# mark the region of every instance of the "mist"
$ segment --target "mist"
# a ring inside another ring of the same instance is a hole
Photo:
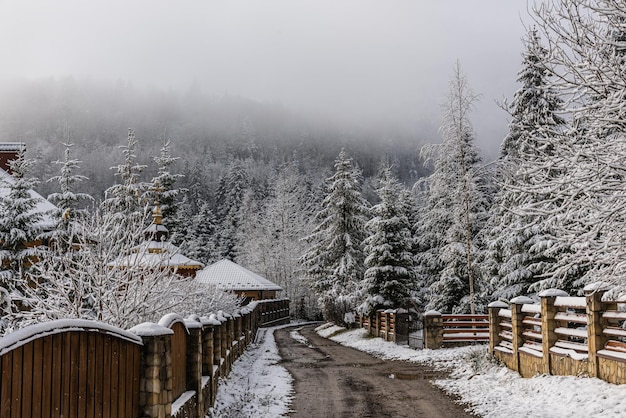
[[[218,97],[234,95],[265,103],[278,104],[314,120],[370,128],[410,130],[425,121],[434,126],[440,122],[440,107],[454,63],[458,58],[475,91],[483,96],[473,116],[478,142],[486,156],[494,156],[506,130],[506,115],[494,101],[513,95],[525,28],[526,2],[493,0],[466,2],[447,0],[435,2],[404,0],[389,2],[355,0],[333,1],[247,0],[177,3],[165,1],[141,0],[131,2],[63,0],[55,2],[0,2],[0,49],[3,53],[0,78],[5,80],[73,77],[79,79],[125,83],[183,93],[193,90]]]

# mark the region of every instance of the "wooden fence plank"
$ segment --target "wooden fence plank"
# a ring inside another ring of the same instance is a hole
[[[186,390],[186,342],[187,332],[184,324],[177,322],[172,327],[174,334],[172,337],[172,365],[173,387],[173,398],[176,399]],[[232,349],[232,347],[228,347],[228,349]]]
[[[43,379],[44,358],[43,347],[43,343],[46,337],[42,338],[39,338],[33,341],[33,373],[32,396],[31,418],[42,418],[42,401]],[[48,358],[46,362],[50,361]]]
[[[64,333],[63,335],[61,352],[62,354],[62,358],[60,366],[60,370],[62,378],[62,384],[61,399],[59,413],[59,417],[64,417],[69,416],[70,406],[71,380],[71,364],[72,360],[71,343],[71,333]]]
[[[31,341],[21,347],[22,355],[21,365],[22,371],[22,392],[20,397],[21,403],[21,417],[31,417],[32,401],[33,377],[33,345]]]
[[[103,373],[103,406],[102,413],[103,417],[108,418],[111,416],[111,389],[112,385],[111,380],[111,372]],[[112,353],[111,355],[112,346],[111,348],[112,337],[108,336],[104,336],[102,345],[103,349],[103,370],[111,371],[111,360]]]
[[[126,363],[124,369],[126,369],[126,404],[124,408],[124,416],[130,416],[133,412],[133,391],[135,387],[134,382],[135,377],[133,363],[135,360],[134,352],[135,352],[133,345],[130,343],[126,343]]]
[[[61,414],[64,385],[64,376],[62,372],[62,366],[65,355],[65,351],[63,350],[63,346],[65,339],[65,335],[52,335],[52,355],[53,359],[51,373],[51,378],[53,387],[58,389],[51,388],[51,414],[52,418],[60,418]]]
[[[137,345],[133,345],[133,395],[133,402],[132,417],[139,417],[139,393],[140,387],[141,359],[141,347]]]
[[[10,418],[11,405],[12,401],[12,384],[13,362],[13,352],[8,352],[2,356],[2,379],[1,383],[2,391],[0,394],[1,399],[0,404],[0,418]]]
[[[97,360],[95,352],[95,348],[97,333],[90,332],[87,337],[87,361],[86,368],[87,366],[86,399],[86,409],[85,418],[95,418],[95,411],[96,389],[95,376],[97,367]]]
[[[112,337],[111,346],[111,376],[110,405],[111,403],[110,416],[111,418],[118,417],[119,385],[119,374],[120,370],[119,359],[119,347],[120,343],[118,339]]]
[[[93,365],[95,372],[94,382],[95,388],[94,416],[97,418],[103,418],[103,392],[107,390],[104,386],[104,345],[104,341],[106,340],[106,336],[98,333],[95,345]]]
[[[42,354],[43,358],[42,373],[42,389],[41,412],[42,418],[47,418],[52,416],[52,395],[53,385],[51,377],[54,360],[53,353],[53,344],[54,340],[52,335],[42,339]],[[55,388],[59,388],[57,384]]]
[[[21,411],[21,392],[23,384],[22,382],[23,372],[22,368],[23,360],[23,347],[20,347],[13,350],[13,358],[14,366],[11,381],[12,389],[11,394],[12,396],[10,408],[12,418],[22,418]]]
[[[88,352],[88,334],[84,332],[78,332],[79,340],[78,365],[78,388],[77,411],[77,417],[87,417],[87,399],[88,371],[88,360],[87,356]]]
[[[119,383],[118,398],[117,406],[118,406],[117,412],[117,416],[121,418],[127,416],[125,415],[126,399],[126,393],[127,389],[126,382],[127,375],[126,370],[126,351],[128,344],[125,342],[120,342],[119,352],[118,356],[119,370],[118,378]]]
[[[70,362],[70,383],[69,406],[68,418],[72,418],[80,416],[78,412],[79,401],[80,371],[80,363],[81,357],[80,350],[81,334],[78,332],[69,332],[70,336],[70,349],[71,353]]]

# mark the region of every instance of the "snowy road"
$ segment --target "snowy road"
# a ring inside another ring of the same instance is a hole
[[[397,361],[384,361],[357,350],[343,346],[319,336],[313,331],[315,325],[275,330],[275,339],[282,359],[281,363],[294,377],[295,396],[291,408],[295,412],[290,416],[311,418],[320,417],[458,417],[469,416],[462,406],[456,404],[440,390],[433,386],[428,382],[438,374],[425,366]]]

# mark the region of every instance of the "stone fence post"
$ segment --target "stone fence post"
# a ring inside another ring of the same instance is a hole
[[[145,322],[132,328],[128,331],[142,338],[143,348],[141,355],[140,376],[140,389],[139,400],[141,417],[149,418],[170,418],[173,399],[172,388],[172,375],[171,338],[174,333],[171,329],[152,323]]]
[[[424,348],[429,349],[437,349],[443,347],[443,320],[441,312],[432,310],[425,313],[423,317],[424,324],[423,333]]]

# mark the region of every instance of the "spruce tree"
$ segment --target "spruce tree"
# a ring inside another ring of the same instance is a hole
[[[353,310],[359,293],[364,271],[363,241],[366,235],[365,226],[369,211],[368,205],[361,195],[361,171],[353,165],[352,160],[347,157],[343,148],[335,162],[335,174],[327,180],[328,192],[322,203],[322,208],[315,216],[317,224],[312,233],[306,239],[310,246],[300,260],[304,267],[312,289],[316,293],[325,318],[332,321],[343,322],[345,313]]]
[[[423,223],[418,235],[420,250],[418,255],[419,271],[425,286],[429,286],[428,306],[447,312],[469,311],[473,313],[481,308],[478,297],[482,283],[482,278],[477,262],[483,249],[479,235],[486,220],[489,203],[486,191],[488,186],[478,150],[474,144],[474,135],[469,115],[477,96],[469,86],[457,63],[454,74],[450,82],[450,90],[444,106],[444,116],[441,130],[443,142],[439,145],[425,147],[422,154],[429,159],[435,159],[434,171],[428,181],[428,202],[422,215]]]
[[[413,304],[412,294],[415,286],[415,280],[414,261],[412,252],[413,246],[410,223],[406,214],[407,208],[402,199],[402,187],[394,177],[388,164],[383,170],[380,185],[377,191],[381,202],[371,208],[372,218],[366,225],[369,235],[365,240],[365,265],[367,269],[364,275],[364,284],[365,300],[359,307],[359,311],[365,315],[371,315],[378,308],[411,308]]]
[[[0,323],[0,330],[5,330],[12,327],[8,320],[11,314],[23,309],[22,302],[24,289],[30,285],[27,278],[27,274],[32,265],[32,261],[42,252],[37,240],[42,238],[42,227],[45,220],[44,215],[38,206],[43,202],[43,198],[33,193],[31,189],[38,184],[38,179],[29,176],[29,171],[33,163],[31,159],[26,158],[25,148],[21,148],[16,159],[8,162],[12,175],[0,170],[0,185],[6,190],[6,194],[0,194],[0,305],[2,311],[2,319]]]
[[[219,225],[219,229],[217,233],[218,239],[218,247],[221,257],[234,260],[237,254],[236,245],[236,237],[240,222],[238,214],[240,210],[245,192],[250,186],[250,179],[242,161],[235,159],[230,164],[226,173],[220,179],[216,195],[216,212]]]
[[[220,260],[217,248],[216,237],[216,218],[209,204],[205,202],[201,205],[198,213],[191,217],[184,242],[181,246],[181,252],[190,258],[201,262],[207,265]]]
[[[175,187],[176,182],[185,176],[181,174],[172,173],[172,165],[180,158],[171,156],[170,151],[170,140],[165,140],[159,152],[159,155],[153,158],[158,168],[157,175],[151,179],[151,187],[146,193],[146,198],[149,203],[159,202],[163,218],[163,224],[170,229],[170,233],[174,233],[177,228],[176,222],[177,220],[178,198],[183,191]]]
[[[550,196],[527,193],[526,189],[536,181],[534,176],[525,174],[540,168],[554,153],[554,144],[551,140],[566,123],[559,114],[562,110],[562,101],[550,84],[550,72],[546,66],[547,50],[541,46],[538,31],[534,29],[529,32],[517,81],[521,84],[510,107],[512,118],[509,127],[509,133],[502,144],[499,164],[501,187],[496,197],[488,228],[489,248],[484,270],[490,275],[491,293],[493,297],[507,299],[528,293],[531,286],[538,281],[539,277],[549,272],[555,257],[547,255],[554,240],[553,233],[544,216],[523,213],[523,208],[534,205]]]
[[[76,222],[88,216],[87,210],[84,205],[94,200],[89,194],[78,192],[75,189],[79,183],[88,180],[86,176],[76,174],[75,171],[80,169],[80,161],[71,157],[71,149],[73,144],[67,144],[63,144],[65,148],[63,161],[55,161],[55,164],[61,165],[60,174],[49,179],[48,182],[56,182],[59,187],[59,191],[49,195],[47,199],[56,205],[57,210],[51,215],[57,224],[55,230],[53,239],[56,245],[65,246],[71,245],[71,240],[72,230]]]
[[[137,218],[141,218],[149,202],[142,202],[142,198],[147,190],[148,185],[140,181],[140,174],[147,166],[138,163],[136,152],[137,142],[133,129],[128,130],[127,144],[120,146],[124,157],[124,162],[112,168],[118,178],[118,183],[108,188],[105,192],[105,199],[103,202],[103,207],[107,213],[116,218],[121,226],[134,222]]]

